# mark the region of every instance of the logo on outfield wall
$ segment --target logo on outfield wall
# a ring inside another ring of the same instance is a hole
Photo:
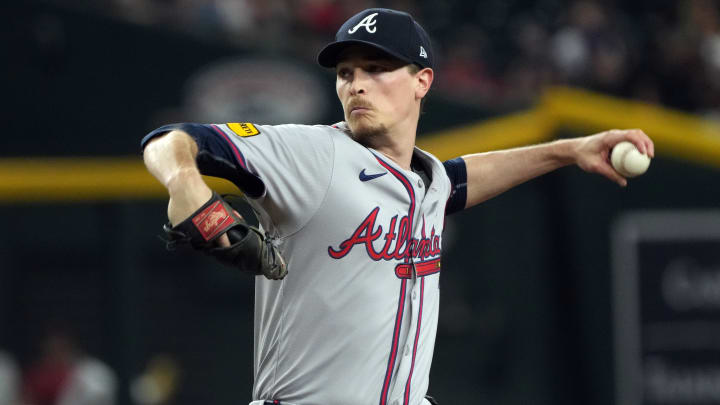
[[[335,106],[330,110],[325,79],[315,69],[291,59],[242,57],[244,58],[222,60],[203,67],[190,78],[184,87],[183,110],[195,122],[222,123],[234,122],[239,119],[249,122],[271,125],[291,122],[298,124],[315,124],[331,113],[335,113]],[[254,134],[239,130],[233,129],[239,136],[251,136]]]
[[[241,137],[248,137],[257,135],[261,132],[251,123],[227,123],[228,127],[236,134]]]

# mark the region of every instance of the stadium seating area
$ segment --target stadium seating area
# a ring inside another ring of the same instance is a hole
[[[440,63],[436,94],[477,106],[505,109],[533,104],[542,89],[551,84],[569,84],[620,96],[664,105],[710,116],[720,115],[720,27],[719,4],[713,0],[673,1],[621,1],[525,0],[452,1],[370,0],[357,1],[343,0],[108,0],[92,2],[80,0],[54,0],[65,5],[93,9],[145,25],[152,25],[188,32],[208,40],[230,43],[244,49],[255,48],[270,53],[288,54],[311,60],[319,48],[328,41],[345,18],[362,9],[370,7],[386,7],[407,10],[417,17],[432,34]]]

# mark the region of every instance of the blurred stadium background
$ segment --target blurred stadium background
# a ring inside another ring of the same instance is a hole
[[[443,300],[430,392],[444,404],[720,404],[720,351],[715,342],[680,360],[681,365],[699,364],[709,377],[690,371],[676,373],[691,387],[660,395],[641,383],[638,401],[618,399],[615,334],[624,334],[613,319],[613,223],[633,212],[714,213],[720,202],[720,2],[711,0],[566,1],[554,0],[413,1],[409,0],[28,0],[3,3],[3,135],[0,139],[0,335],[0,398],[15,380],[17,391],[34,392],[36,405],[52,404],[63,370],[42,377],[43,367],[75,347],[106,366],[98,371],[116,404],[245,404],[251,399],[253,281],[192,254],[168,254],[157,237],[166,214],[165,193],[142,168],[139,138],[161,124],[181,121],[282,123],[333,123],[343,118],[334,94],[333,74],[313,65],[315,54],[347,17],[362,9],[377,6],[407,10],[423,23],[435,41],[437,80],[421,120],[419,144],[442,158],[578,135],[616,127],[642,127],[656,142],[657,155],[648,173],[623,188],[570,167],[521,186],[474,209],[449,218],[444,245]],[[695,276],[706,278],[705,304],[694,306],[695,335],[720,336],[720,241],[705,240]],[[220,189],[231,190],[227,183],[213,182]],[[14,373],[2,368],[15,363]]]

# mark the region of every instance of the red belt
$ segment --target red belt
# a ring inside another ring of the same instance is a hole
[[[441,263],[440,258],[435,259],[423,262],[405,263],[397,265],[395,270],[397,278],[411,278],[413,266],[415,267],[415,271],[418,277],[421,277],[439,272],[441,267]]]

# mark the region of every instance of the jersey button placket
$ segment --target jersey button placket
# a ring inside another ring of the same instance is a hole
[[[412,290],[409,294],[411,299],[407,301],[406,311],[406,315],[410,315],[409,333],[407,337],[403,349],[403,357],[400,363],[395,377],[396,383],[391,396],[395,398],[390,405],[401,405],[405,389],[405,383],[409,377],[410,369],[412,365],[412,346],[414,342],[416,332],[419,313],[419,306],[416,301],[417,294],[420,284],[417,274],[414,261],[416,252],[410,248],[409,255],[409,260],[412,271],[411,280],[408,280],[408,285]],[[421,207],[418,205],[413,213],[413,229],[410,230],[413,239],[420,240],[421,236],[420,226],[422,226],[421,219]],[[417,180],[418,189],[415,190],[416,195],[422,195],[423,180],[415,176]]]

